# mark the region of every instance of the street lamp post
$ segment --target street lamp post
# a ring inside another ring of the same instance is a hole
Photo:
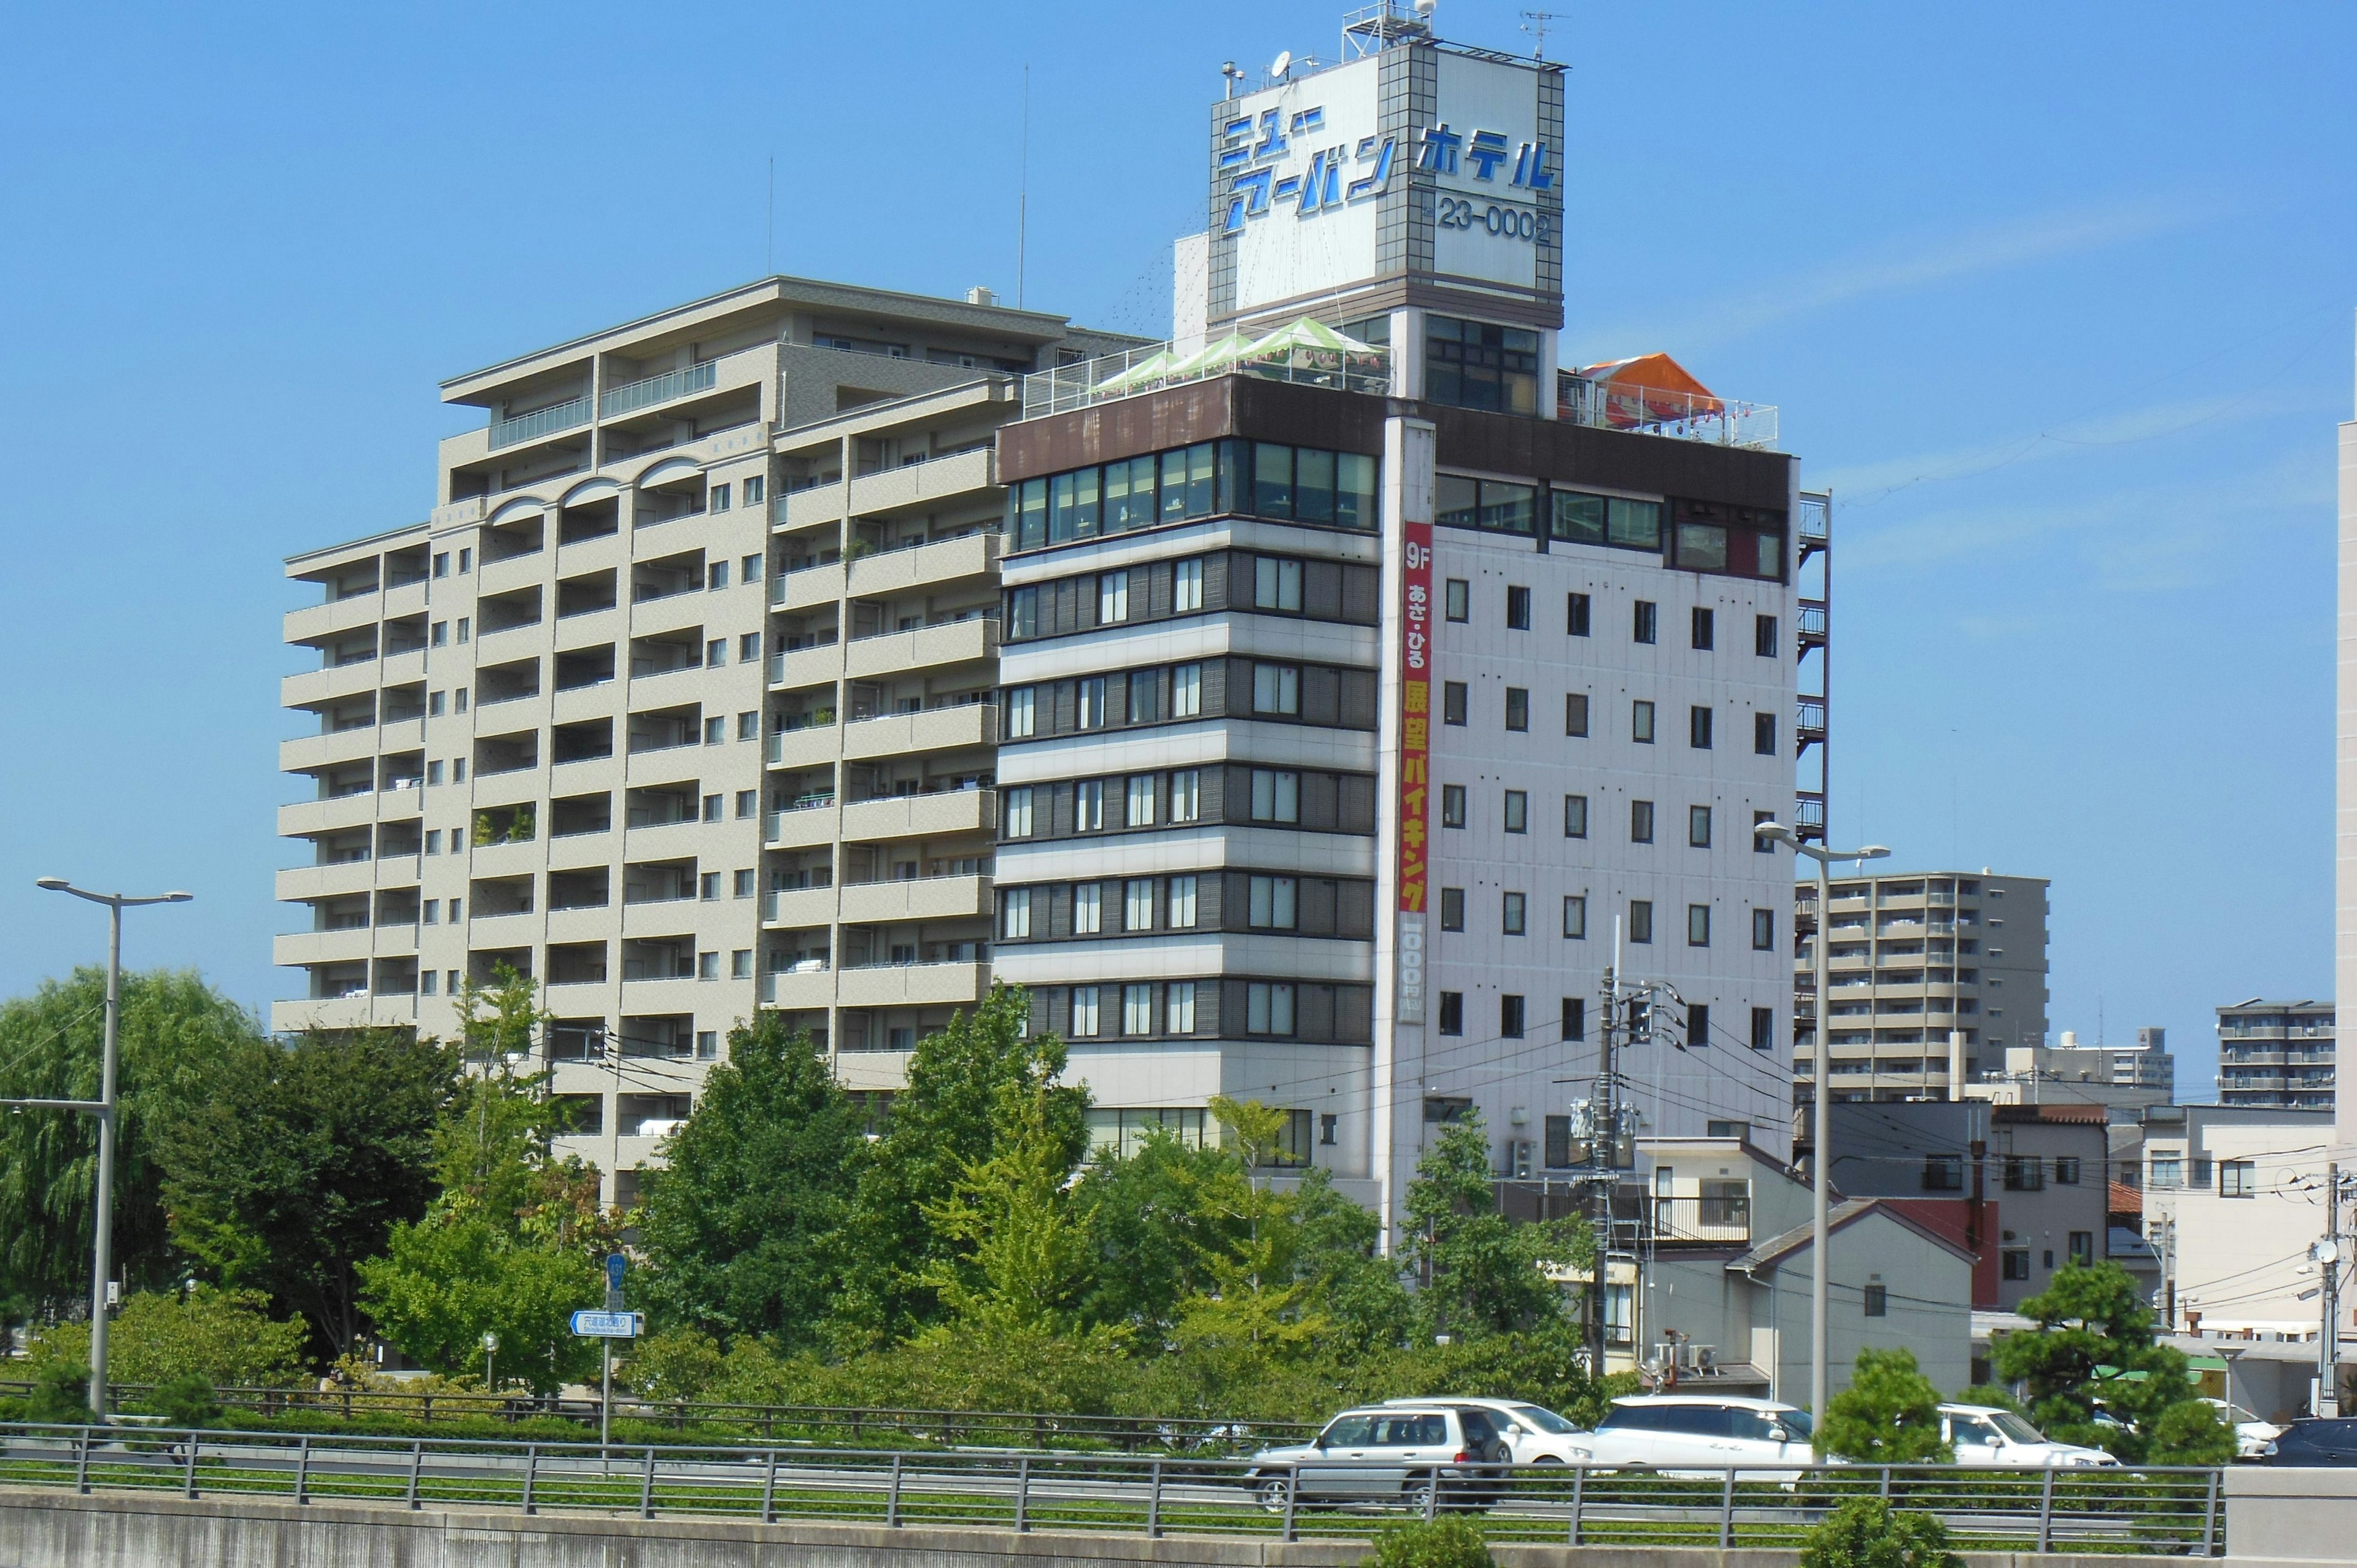
[[[107,1405],[108,1294],[111,1274],[112,1205],[117,1118],[122,912],[127,907],[188,901],[194,896],[182,890],[145,897],[97,893],[76,887],[61,877],[41,877],[35,885],[45,890],[64,892],[110,908],[110,939],[104,1012],[101,1094],[97,1101],[26,1100],[0,1101],[17,1108],[67,1110],[92,1113],[99,1122],[99,1145],[94,1201],[89,1401],[91,1411],[102,1422]]]
[[[1829,866],[1833,861],[1862,861],[1885,857],[1891,852],[1886,846],[1869,845],[1849,852],[1834,852],[1802,841],[1789,826],[1768,821],[1755,827],[1755,835],[1786,844],[1816,865],[1816,931],[1813,947],[1814,984],[1813,1016],[1812,1302],[1810,1413],[1813,1421],[1823,1423],[1828,1396],[1830,1090],[1830,1042],[1828,998]]]

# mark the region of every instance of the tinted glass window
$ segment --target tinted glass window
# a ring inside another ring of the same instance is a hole
[[[1664,1407],[1616,1404],[1598,1425],[1598,1430],[1624,1430],[1645,1431],[1669,1430],[1661,1418],[1667,1412]]]
[[[1724,1412],[1728,1423],[1728,1435],[1738,1440],[1776,1442],[1774,1424],[1770,1417],[1760,1412],[1738,1408]]]
[[[1705,1406],[1673,1406],[1664,1408],[1662,1430],[1691,1435],[1719,1437],[1729,1435],[1729,1412],[1722,1408]]]
[[[1497,1439],[1498,1434],[1488,1412],[1476,1409],[1459,1410],[1459,1419],[1467,1444],[1485,1446]]]
[[[1369,1444],[1374,1418],[1365,1415],[1346,1415],[1338,1418],[1329,1425],[1321,1440],[1327,1447],[1363,1447]]]
[[[1375,1417],[1374,1444],[1380,1446],[1437,1446],[1448,1443],[1446,1418],[1437,1412],[1415,1415]]]
[[[1555,1413],[1542,1407],[1525,1405],[1514,1407],[1513,1414],[1523,1422],[1544,1432],[1554,1434],[1566,1434],[1577,1430],[1572,1423]]]

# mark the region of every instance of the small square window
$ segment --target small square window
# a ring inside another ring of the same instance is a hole
[[[1444,682],[1443,692],[1443,721],[1445,725],[1461,726],[1467,725],[1468,690],[1466,682]]]
[[[720,897],[721,874],[715,872],[702,873],[698,879],[699,898],[705,901],[716,901]]]
[[[727,737],[727,720],[722,715],[714,715],[705,720],[703,740],[706,746],[725,744]]]
[[[427,708],[428,717],[441,717],[445,714],[446,694],[440,691],[429,693]]]
[[[718,793],[703,797],[702,805],[702,821],[708,822],[717,822],[723,821],[724,797]]]
[[[1508,687],[1505,693],[1505,729],[1510,732],[1526,732],[1529,727],[1529,694],[1526,688]]]
[[[742,633],[738,638],[737,657],[739,663],[754,663],[759,660],[761,634],[758,632]]]
[[[752,950],[734,950],[731,955],[731,977],[739,980],[748,980],[754,977],[753,954]]]
[[[707,564],[707,589],[712,590],[726,589],[729,580],[729,569],[727,561],[720,561]]]
[[[1531,592],[1527,586],[1510,586],[1506,594],[1506,618],[1509,629],[1526,630],[1530,628],[1531,610]]]
[[[739,869],[733,873],[733,897],[742,899],[755,897],[757,889],[757,873],[751,869]]]
[[[759,505],[766,499],[766,477],[759,475],[745,477],[742,482],[743,501],[748,506]]]
[[[745,556],[740,563],[739,573],[741,583],[748,585],[758,585],[762,574],[763,555],[757,553]],[[750,487],[758,481],[748,480],[748,501],[750,498]]]
[[[699,953],[697,962],[697,978],[702,981],[717,981],[720,977],[720,955],[716,950]]]
[[[1503,800],[1504,831],[1509,833],[1519,834],[1527,832],[1527,791],[1516,789],[1505,790]]]
[[[1440,925],[1443,931],[1460,932],[1464,929],[1464,892],[1463,888],[1445,887],[1440,892]]]
[[[707,486],[707,511],[721,512],[731,510],[731,485],[726,481]],[[715,586],[725,585],[725,575],[721,582]]]
[[[1464,579],[1447,579],[1445,585],[1444,600],[1446,619],[1450,622],[1463,623],[1469,621],[1469,584]]]
[[[737,791],[736,795],[735,814],[737,820],[749,820],[758,815],[759,793],[755,789]]]
[[[1658,606],[1652,601],[1638,600],[1634,602],[1632,623],[1632,640],[1641,644],[1652,644],[1657,641]]]
[[[759,714],[756,712],[748,712],[737,714],[737,739],[740,742],[757,740],[759,736]]]
[[[1443,785],[1442,797],[1442,825],[1448,828],[1463,828],[1466,824],[1466,792],[1463,785]]]

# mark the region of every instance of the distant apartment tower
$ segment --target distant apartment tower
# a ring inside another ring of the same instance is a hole
[[[1953,871],[1837,879],[1831,886],[1826,1029],[1831,1057],[1830,1086],[1837,1101],[1951,1098],[1950,1031],[1961,1033],[1965,1079],[2004,1068],[2007,1047],[2042,1045],[2047,1025],[2048,880]],[[1814,1024],[1815,886],[1813,881],[1795,885],[1795,1095],[1805,1100],[1817,1059]]]
[[[2217,1008],[2220,1059],[2218,1088],[2220,1104],[2285,1109],[2335,1109],[2336,1004],[2325,1000],[2271,1001],[2255,997],[2243,1003]]]
[[[2136,1046],[2111,1047],[2114,1085],[2158,1090],[2172,1097],[2175,1091],[2173,1058],[2166,1047],[2166,1030],[2160,1026],[2139,1027]]]

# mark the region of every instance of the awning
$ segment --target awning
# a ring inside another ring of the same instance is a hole
[[[1576,377],[1598,388],[1604,397],[1608,422],[1616,425],[1669,422],[1725,413],[1724,404],[1701,382],[1666,353],[1657,352],[1585,367],[1574,372]]]

